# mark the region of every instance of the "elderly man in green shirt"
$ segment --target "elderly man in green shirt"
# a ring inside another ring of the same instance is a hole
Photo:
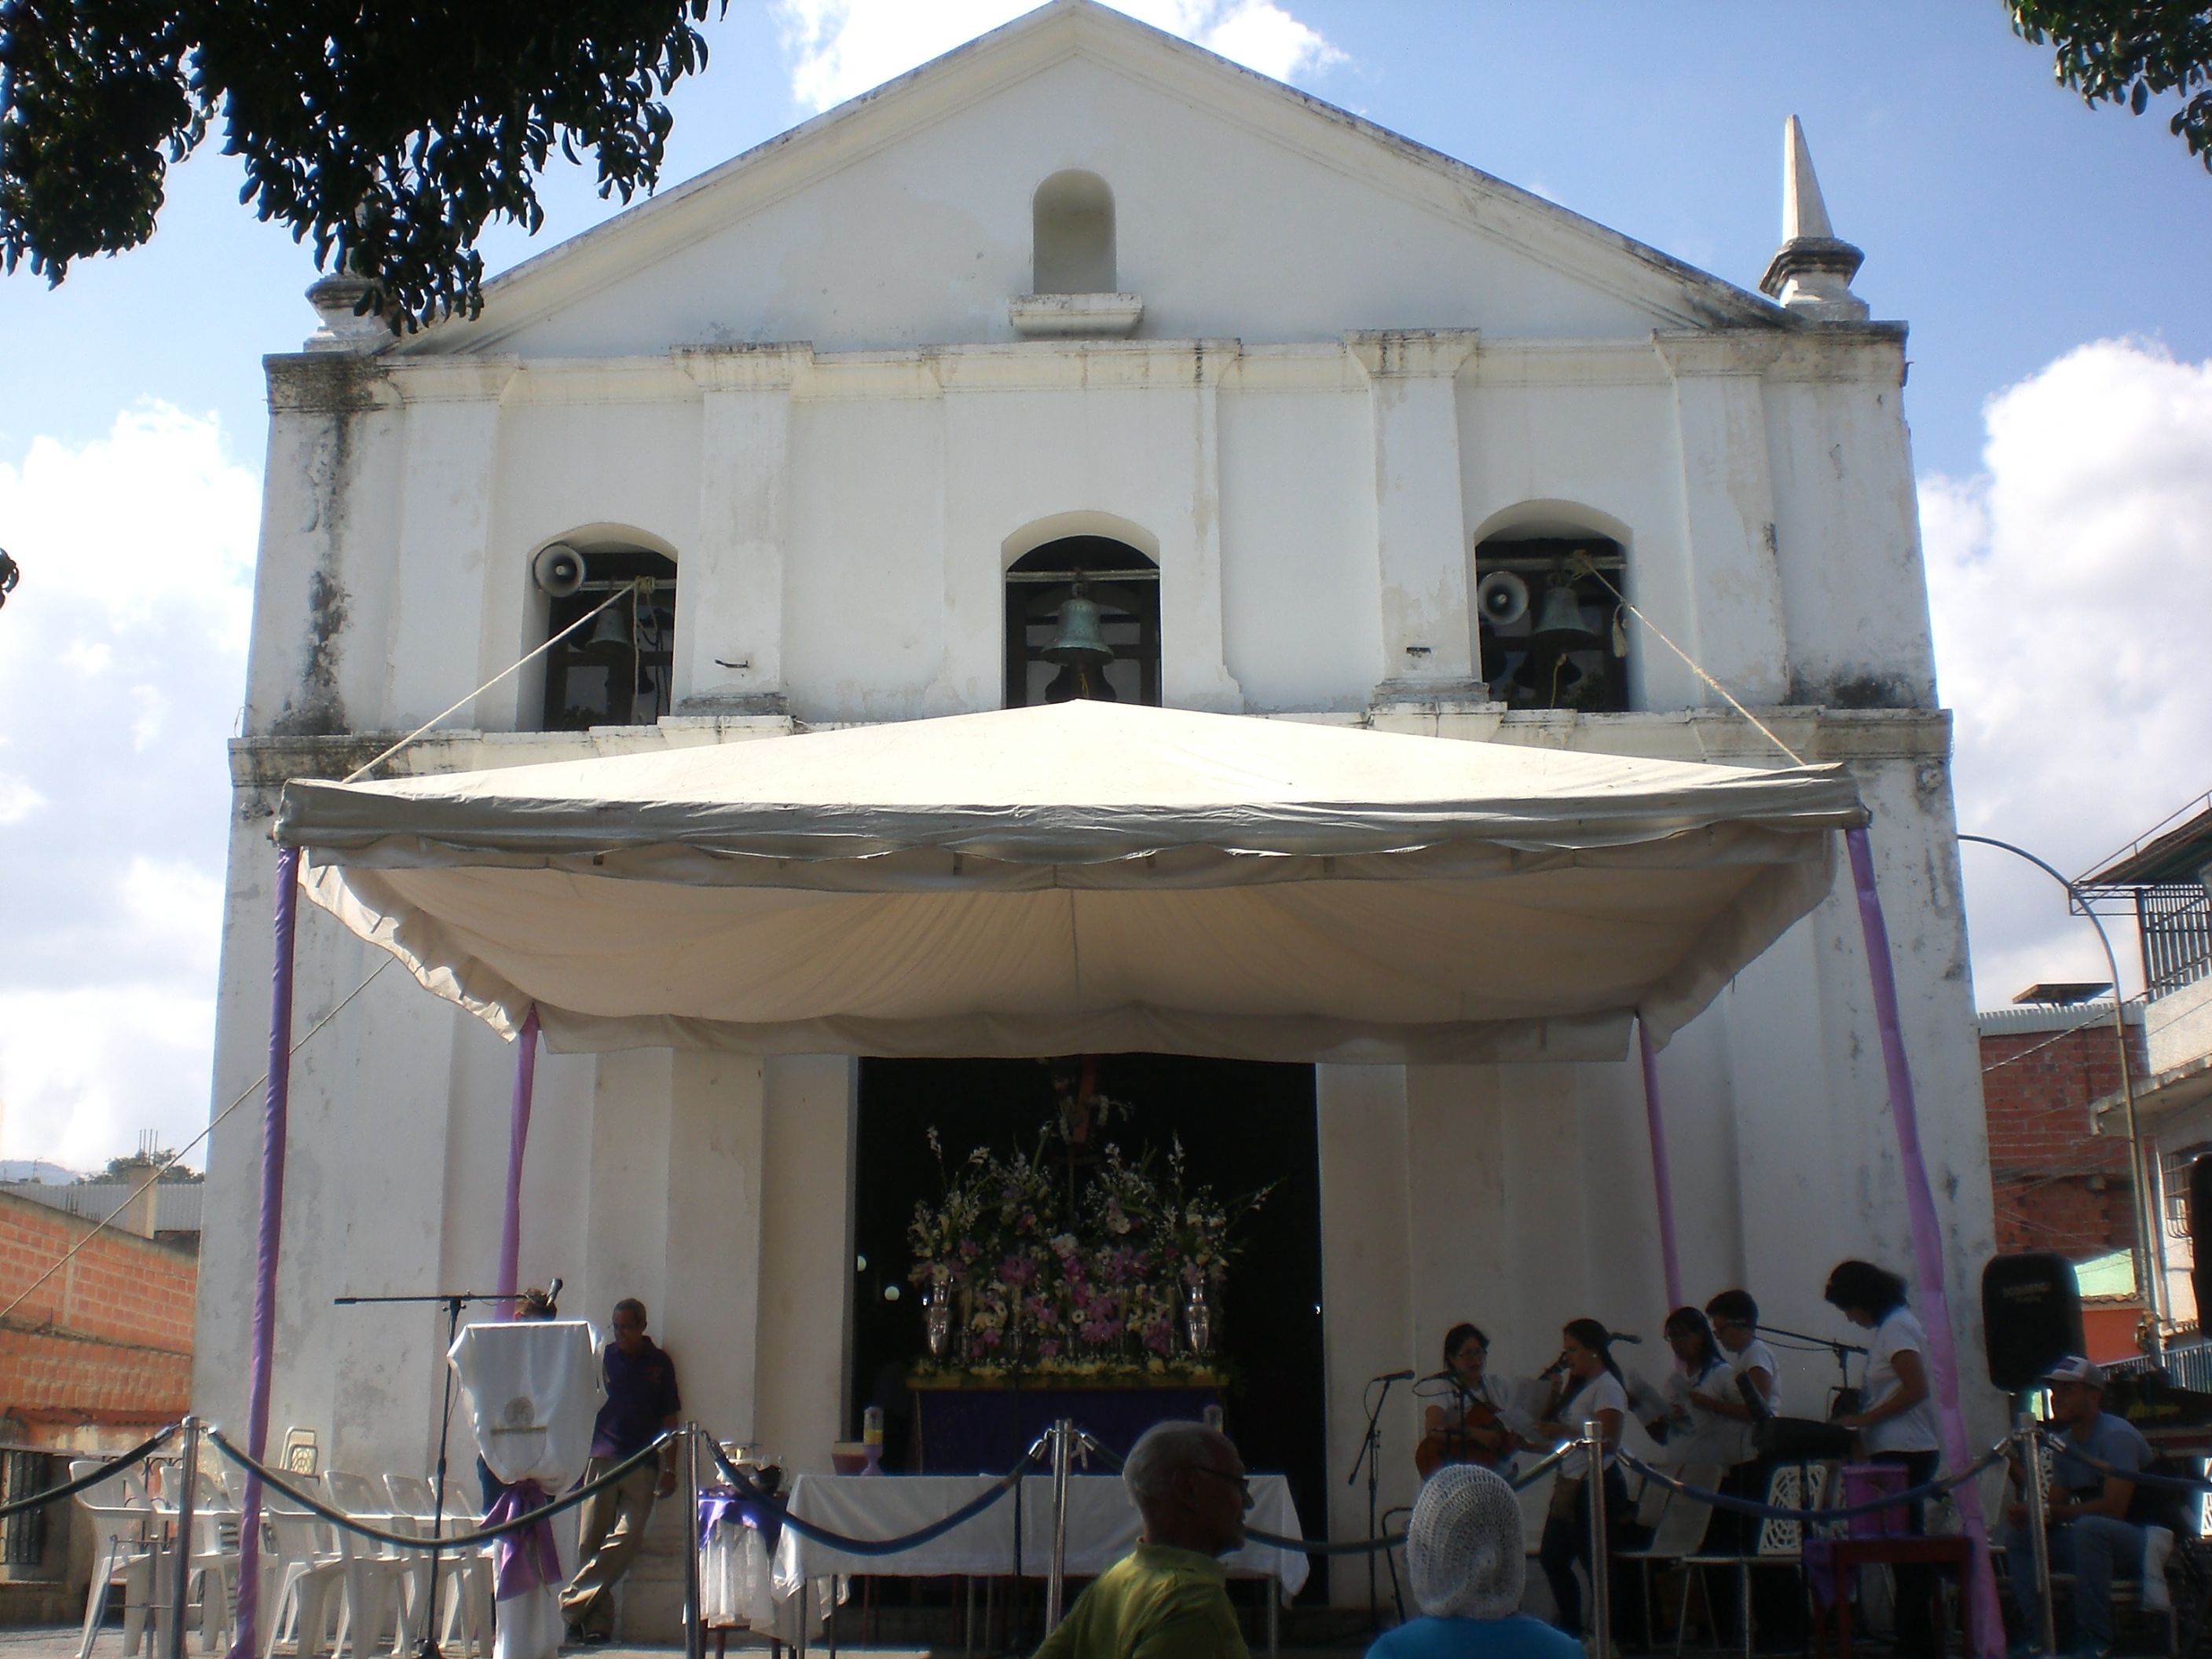
[[[1065,1619],[1037,1650],[1036,1659],[1249,1659],[1225,1587],[1225,1572],[1218,1558],[1243,1544],[1244,1515],[1252,1503],[1241,1457],[1228,1437],[1196,1422],[1159,1423],[1140,1437],[1124,1464],[1123,1481],[1143,1520],[1139,1541],[1132,1553],[1108,1570],[1079,1597]]]

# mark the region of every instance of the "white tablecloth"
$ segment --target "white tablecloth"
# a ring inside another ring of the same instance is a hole
[[[817,1543],[786,1527],[775,1553],[774,1576],[778,1595],[794,1595],[802,1582],[846,1574],[911,1577],[1013,1575],[1016,1496],[1011,1492],[981,1514],[915,1549],[888,1556],[866,1556]],[[996,1477],[913,1475],[830,1476],[800,1474],[790,1492],[790,1513],[817,1526],[858,1539],[889,1538],[915,1531],[959,1508],[994,1486]],[[1066,1569],[1071,1577],[1094,1577],[1126,1555],[1136,1542],[1140,1520],[1117,1475],[1071,1476]],[[1052,1537],[1050,1478],[1041,1475],[1024,1480],[1021,1494],[1021,1574],[1041,1578],[1048,1572]],[[1249,1543],[1223,1559],[1232,1575],[1278,1577],[1285,1600],[1296,1595],[1309,1577],[1306,1555]],[[1255,1506],[1247,1518],[1249,1525],[1287,1538],[1304,1535],[1285,1478],[1279,1474],[1250,1476]]]

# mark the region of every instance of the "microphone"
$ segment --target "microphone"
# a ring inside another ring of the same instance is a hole
[[[565,1281],[560,1277],[556,1276],[550,1280],[544,1293],[546,1301],[550,1304],[557,1304],[557,1299]]]
[[[1411,1367],[1402,1370],[1376,1376],[1369,1380],[1372,1382],[1394,1382],[1414,1380],[1415,1372]]]

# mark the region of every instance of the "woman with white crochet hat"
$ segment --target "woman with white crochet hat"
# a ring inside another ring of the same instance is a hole
[[[1583,1659],[1582,1645],[1566,1633],[1519,1611],[1526,1573],[1521,1504],[1509,1483],[1494,1470],[1473,1464],[1440,1468],[1423,1487],[1408,1522],[1405,1549],[1410,1589],[1422,1616],[1379,1637],[1368,1650],[1368,1659]]]

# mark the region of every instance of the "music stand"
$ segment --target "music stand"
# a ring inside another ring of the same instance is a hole
[[[516,1297],[474,1292],[401,1295],[341,1296],[334,1298],[334,1306],[353,1306],[374,1304],[441,1304],[448,1310],[448,1329],[441,1365],[443,1379],[443,1396],[434,1475],[434,1516],[424,1632],[414,1651],[417,1659],[443,1659],[437,1638],[437,1618],[441,1538],[446,1495],[452,1396],[454,1385],[453,1366],[445,1361],[458,1337],[458,1322],[461,1309],[466,1304],[487,1301],[512,1302]]]

